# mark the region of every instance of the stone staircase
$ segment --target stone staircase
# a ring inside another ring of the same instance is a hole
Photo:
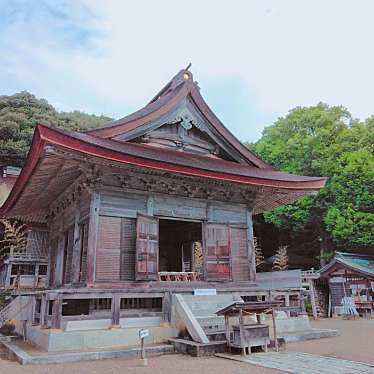
[[[31,318],[32,308],[32,298],[28,296],[17,296],[10,302],[0,309],[0,328],[7,320],[28,320]]]
[[[187,295],[178,295],[178,299],[182,299],[182,307],[184,310],[186,318],[184,321],[187,329],[194,340],[200,343],[217,342],[226,342],[224,317],[215,315],[217,311],[237,301],[242,301],[242,299],[234,294],[229,293],[227,294],[222,294],[205,296]],[[196,332],[200,332],[200,336],[196,336]]]

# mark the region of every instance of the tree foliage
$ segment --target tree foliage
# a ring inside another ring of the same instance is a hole
[[[78,111],[70,112],[59,112],[44,99],[38,99],[33,95],[25,91],[9,96],[0,96],[0,165],[22,166],[24,162],[33,136],[35,126],[38,122],[54,127],[58,127],[64,129],[77,131],[88,128],[97,126],[111,120],[109,117],[90,115]]]
[[[325,187],[316,196],[307,196],[293,204],[277,208],[265,214],[265,219],[280,228],[296,235],[304,232],[316,242],[320,241],[327,250],[367,251],[374,250],[374,117],[362,122],[352,118],[351,114],[343,107],[321,104],[311,107],[299,107],[292,110],[284,117],[278,119],[275,124],[266,128],[261,139],[251,147],[260,157],[281,170],[292,173],[313,176],[325,176],[329,178]]]

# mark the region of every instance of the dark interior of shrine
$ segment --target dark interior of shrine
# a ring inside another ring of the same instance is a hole
[[[185,272],[198,271],[199,264],[199,252],[201,252],[202,232],[202,224],[199,222],[193,222],[176,220],[160,219],[159,222],[159,271],[164,272]]]

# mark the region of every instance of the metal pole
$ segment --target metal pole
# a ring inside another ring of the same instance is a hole
[[[145,346],[144,338],[141,338],[141,354],[142,364],[143,366],[147,366],[147,362]]]

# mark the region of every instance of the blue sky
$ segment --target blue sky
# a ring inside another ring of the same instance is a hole
[[[259,138],[265,125],[269,125],[292,108],[302,105],[313,105],[321,101],[334,105],[345,105],[355,117],[365,118],[374,113],[372,97],[374,56],[372,41],[374,34],[374,1],[316,0],[257,0],[212,1],[146,0],[129,1],[121,0],[0,0],[0,94],[11,94],[25,89],[46,99],[60,110],[77,110],[119,118],[142,106],[181,68],[192,62],[192,70],[208,103],[225,124],[239,139],[253,141]]]

